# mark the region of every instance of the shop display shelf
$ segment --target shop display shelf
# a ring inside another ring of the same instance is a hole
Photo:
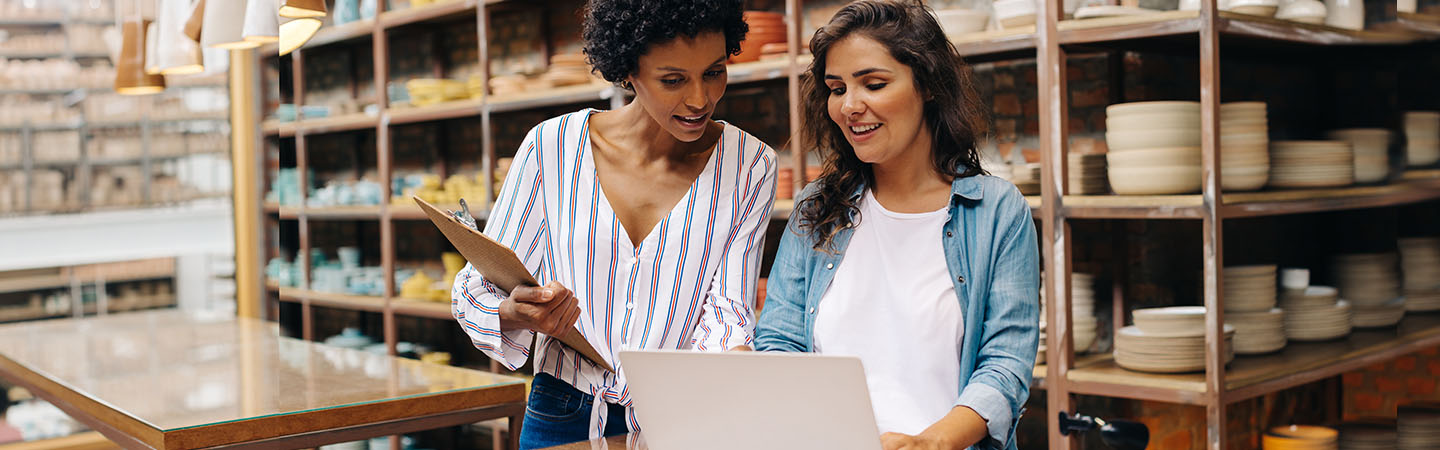
[[[280,287],[279,292],[280,301],[295,303],[307,301],[312,305],[344,310],[359,311],[380,312],[384,310],[386,301],[384,297],[366,296],[321,292],[302,289]]]
[[[372,19],[366,19],[335,26],[323,26],[299,51],[308,51],[326,45],[371,39],[373,35],[376,21]],[[268,47],[263,51],[268,55],[278,54],[278,47]]]
[[[299,219],[302,214],[302,210],[300,207],[290,206],[277,206],[277,212],[280,218],[290,220]]]
[[[428,215],[417,205],[412,202],[407,202],[403,204],[392,204],[389,209],[389,215],[392,220],[428,220]],[[483,221],[487,219],[491,208],[489,204],[475,204],[470,206],[471,212],[478,221]],[[460,210],[461,206],[458,204],[438,204],[433,206],[443,211],[449,211]]]
[[[282,288],[276,281],[267,280],[264,284],[267,291],[273,291],[278,293]]]
[[[1035,33],[1037,28],[1033,25],[1013,29],[1003,30],[991,30],[950,36],[951,41],[962,56],[971,63],[1033,57],[1035,53]]]
[[[305,119],[294,122],[296,129],[296,134],[303,134],[307,135],[346,132],[378,127],[379,117],[363,113],[353,113],[330,117],[311,119]]]
[[[525,92],[520,94],[500,95],[490,96],[486,106],[492,114],[525,110],[580,103],[585,103],[608,100],[617,95],[624,95],[619,88],[606,84],[591,83],[582,85],[563,87],[545,90]]]
[[[450,303],[404,298],[393,298],[390,304],[395,314],[413,317],[446,320],[453,319]]]
[[[478,117],[483,113],[484,99],[467,99],[423,106],[393,106],[387,110],[389,117],[388,123],[393,126],[413,123],[437,121],[469,117]]]
[[[273,203],[263,203],[263,211],[268,214],[278,215],[282,208],[279,204]]]
[[[733,84],[784,79],[789,76],[791,65],[788,56],[785,58],[734,64],[727,65],[727,72],[728,84]],[[800,55],[795,62],[795,67],[802,71],[808,66],[813,58],[809,55]]]
[[[364,220],[378,220],[381,216],[381,205],[370,205],[368,206],[340,206],[318,207],[306,207],[301,211],[301,215],[313,219],[336,219],[343,220],[347,219]]]
[[[1290,342],[1284,349],[1272,354],[1238,357],[1225,368],[1223,402],[1227,404],[1332,377],[1440,344],[1440,315],[1408,313],[1396,328],[1372,329],[1357,329],[1347,337],[1325,342]],[[1176,374],[1154,374],[1127,370],[1118,366],[1108,354],[1096,359],[1088,360],[1077,358],[1075,366],[1067,374],[1067,385],[1072,393],[1187,404],[1204,405],[1208,398],[1204,373]]]
[[[1409,31],[1383,30],[1352,30],[1323,25],[1307,24],[1272,18],[1221,11],[1216,25],[1223,42],[1245,43],[1252,47],[1264,47],[1276,44],[1297,44],[1317,46],[1344,45],[1399,45],[1416,43],[1426,39],[1425,35]],[[1148,15],[1059,21],[1058,26],[1060,45],[1106,44],[1147,39],[1178,39],[1177,43],[1191,47],[1196,47],[1202,20],[1198,11],[1167,11]]]
[[[1410,171],[1401,179],[1389,184],[1323,189],[1285,190],[1227,193],[1223,194],[1224,204],[1220,210],[1221,216],[1227,218],[1242,218],[1396,206],[1440,199],[1440,171]],[[1202,219],[1204,215],[1203,197],[1198,194],[1182,195],[1131,196],[1119,195],[1073,195],[1063,197],[1065,215],[1070,218],[1089,219]]]
[[[62,275],[46,275],[0,280],[0,293],[9,293],[51,289],[67,289],[71,287],[72,276]],[[171,266],[170,270],[146,270],[136,271],[115,276],[104,276],[103,280],[107,283],[114,283],[172,278],[175,272]],[[100,277],[93,274],[76,274],[80,285],[90,285],[100,281]]]
[[[273,120],[267,120],[262,123],[261,127],[263,135],[284,138],[289,138],[294,137],[296,130],[296,126],[294,122],[284,122]]]
[[[418,23],[427,22],[442,21],[469,14],[473,19],[478,4],[484,3],[486,4],[497,3],[497,1],[463,0],[448,0],[421,7],[400,9],[379,14],[379,21],[382,27],[388,29]]]

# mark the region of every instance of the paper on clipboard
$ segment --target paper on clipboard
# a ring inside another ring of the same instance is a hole
[[[452,244],[485,279],[508,293],[518,286],[537,286],[538,282],[528,271],[512,250],[497,242],[480,232],[463,224],[453,217],[418,197],[411,197]],[[565,345],[579,352],[592,362],[605,369],[613,372],[614,370],[587,341],[576,327],[572,327],[563,336],[550,336],[558,339]]]

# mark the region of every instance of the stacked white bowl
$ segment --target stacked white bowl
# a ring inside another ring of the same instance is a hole
[[[1273,265],[1258,265],[1254,266],[1235,266],[1223,268],[1225,323],[1235,326],[1236,332],[1234,339],[1235,353],[1244,355],[1274,352],[1283,348],[1287,342],[1284,326],[1282,310],[1274,307],[1277,299],[1277,267]]]
[[[955,36],[986,30],[990,15],[987,11],[972,9],[940,9],[933,12],[943,31],[948,36]]]
[[[1408,311],[1440,311],[1440,238],[1422,237],[1420,238],[1401,238],[1399,244],[1406,301],[1405,306]]]
[[[1201,136],[1199,126],[1200,104],[1192,101],[1153,101],[1110,105],[1106,108],[1107,124],[1106,140],[1109,151],[1107,157],[1109,180],[1114,193],[1124,195],[1149,195],[1190,193],[1199,191],[1201,184],[1199,156]]]
[[[1332,266],[1340,297],[1349,301],[1352,306],[1352,324],[1357,327],[1371,328],[1393,326],[1401,320],[1405,312],[1405,300],[1401,295],[1401,282],[1397,255],[1393,253],[1342,254],[1334,257]]]
[[[995,0],[993,6],[995,18],[1001,29],[1013,29],[1035,24],[1037,15],[1036,2],[1032,0]]]
[[[1094,344],[1098,333],[1098,321],[1094,314],[1094,278],[1092,274],[1072,273],[1071,278],[1071,309],[1073,348],[1076,354],[1087,353]],[[1042,353],[1047,350],[1044,338],[1047,328],[1045,306],[1047,304],[1045,291],[1041,290],[1041,330],[1042,336],[1039,349]],[[1044,360],[1037,355],[1037,361]]]
[[[1352,327],[1350,321],[1350,304],[1344,300],[1339,300],[1338,291],[1333,287],[1314,286],[1301,290],[1288,290],[1282,293],[1280,301],[1283,310],[1286,335],[1289,340],[1302,341],[1321,341],[1339,338],[1349,334]]]
[[[1114,355],[1117,365],[1130,370],[1164,373],[1178,373],[1199,371],[1205,369],[1205,308],[1193,306],[1138,309],[1133,312],[1135,325],[1124,327],[1116,337]],[[1236,328],[1226,323],[1224,327],[1224,347],[1227,351],[1224,359],[1227,363],[1234,359],[1235,349],[1233,342]]]
[[[1430,404],[1402,406],[1398,408],[1397,429],[1398,450],[1432,450],[1440,448],[1440,405]]]
[[[1012,174],[1011,181],[1023,195],[1041,195],[1041,165],[1038,163],[1029,163],[1024,165],[1012,167]]]
[[[1353,421],[1344,423],[1339,426],[1339,450],[1394,450],[1398,444],[1397,427],[1395,421],[1384,421],[1378,420]]]
[[[1385,129],[1371,128],[1355,128],[1331,131],[1326,137],[1333,140],[1351,142],[1353,151],[1355,171],[1355,183],[1371,183],[1384,180],[1389,172],[1389,162],[1388,153],[1391,137],[1390,131]]]
[[[1427,166],[1440,160],[1440,112],[1432,111],[1412,111],[1404,113],[1403,124],[1406,135],[1408,164],[1410,167]]]
[[[1068,155],[1069,161],[1068,173],[1070,194],[1088,195],[1095,194],[1103,194],[1108,192],[1106,169],[1106,154],[1094,153],[1084,154],[1072,153]]]
[[[1222,189],[1228,191],[1246,191],[1259,189],[1268,183],[1271,165],[1269,151],[1267,104],[1263,102],[1234,102],[1222,104],[1220,108],[1220,134],[1222,177]]]
[[[1351,143],[1344,141],[1276,141],[1271,144],[1271,159],[1272,163],[1269,184],[1276,187],[1301,188],[1336,187],[1353,184],[1355,180],[1354,159]]]

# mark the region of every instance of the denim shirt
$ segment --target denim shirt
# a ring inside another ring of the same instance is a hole
[[[987,420],[987,436],[972,449],[1016,449],[1014,430],[1027,399],[1038,345],[1039,284],[1039,257],[1037,236],[1028,203],[1012,184],[996,177],[981,175],[953,180],[949,218],[942,230],[946,261],[965,323],[960,353],[960,393],[955,405],[969,407]],[[758,351],[814,352],[813,339],[817,307],[843,257],[854,228],[837,231],[828,252],[814,249],[814,240],[799,228],[799,207],[785,229],[767,283],[767,299],[757,326],[755,344]],[[811,184],[796,198],[805,200],[817,187]],[[863,185],[851,197],[856,200],[864,191]]]

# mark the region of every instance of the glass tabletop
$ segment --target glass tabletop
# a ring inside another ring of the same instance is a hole
[[[258,418],[524,383],[518,378],[335,347],[278,336],[273,325],[263,321],[231,316],[204,316],[177,310],[157,310],[83,319],[65,319],[0,326],[0,356],[159,430],[169,431]]]

